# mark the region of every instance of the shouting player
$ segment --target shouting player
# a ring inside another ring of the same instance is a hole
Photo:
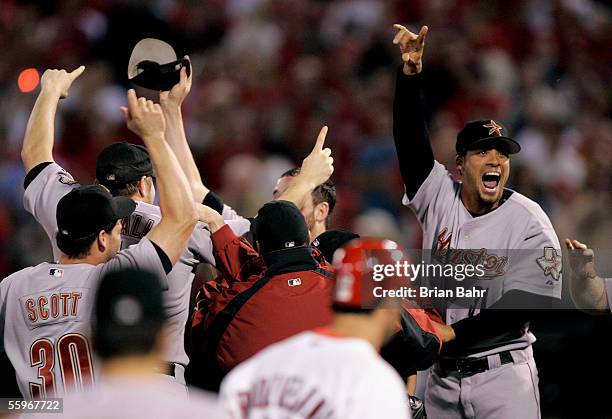
[[[531,346],[536,339],[529,330],[530,310],[494,310],[498,308],[534,307],[538,308],[550,307],[561,295],[561,267],[560,244],[550,221],[539,205],[522,195],[505,187],[510,171],[510,155],[520,150],[519,144],[507,136],[505,129],[495,120],[485,119],[467,123],[457,136],[456,149],[456,165],[463,182],[456,182],[443,166],[434,160],[424,116],[422,100],[422,59],[428,27],[424,26],[417,35],[400,25],[394,25],[398,31],[393,42],[399,45],[403,64],[397,75],[394,109],[394,139],[405,189],[403,203],[414,211],[423,229],[423,248],[460,257],[463,249],[482,249],[489,264],[498,261],[488,274],[486,297],[469,309],[449,305],[442,300],[442,308],[448,325],[439,325],[445,343],[441,358],[431,370],[426,391],[426,409],[431,417],[493,417],[497,418],[540,417],[538,379]]]
[[[36,197],[36,201],[26,201],[28,208],[44,227],[57,226],[57,232],[47,229],[60,253],[58,261],[24,269],[6,278],[0,285],[0,323],[3,346],[15,369],[20,389],[24,397],[61,397],[64,393],[92,385],[97,372],[97,364],[91,350],[91,316],[94,293],[101,277],[109,271],[121,268],[147,269],[164,278],[178,260],[197,221],[192,195],[177,161],[164,138],[165,122],[160,106],[137,96],[133,90],[128,92],[128,107],[124,110],[129,128],[143,139],[151,155],[157,175],[162,220],[135,246],[120,251],[122,219],[134,212],[135,204],[130,198],[112,196],[100,185],[78,187],[68,192],[45,184],[74,184],[72,178],[53,161],[52,151],[53,119],[59,99],[66,96],[70,85],[83,72],[84,66],[70,73],[63,70],[46,70],[41,81],[41,89],[27,127],[23,158],[27,174],[25,182],[26,193]]]

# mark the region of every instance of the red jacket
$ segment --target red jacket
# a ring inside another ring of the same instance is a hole
[[[211,235],[217,267],[221,273],[221,278],[206,284],[201,289],[193,319],[191,334],[191,370],[187,377],[195,384],[214,391],[221,378],[235,366],[267,346],[300,332],[329,324],[332,320],[330,297],[332,286],[332,272],[328,265],[320,265],[313,256],[313,249],[306,246],[276,251],[260,256],[245,239],[237,237],[227,225]]]

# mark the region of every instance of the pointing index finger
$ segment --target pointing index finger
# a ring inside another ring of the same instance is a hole
[[[133,114],[135,110],[139,109],[138,108],[138,103],[134,89],[129,89],[127,95],[128,103],[130,112]]]
[[[315,149],[318,150],[322,150],[326,137],[328,131],[328,127],[327,126],[323,126],[319,134],[315,145]]]

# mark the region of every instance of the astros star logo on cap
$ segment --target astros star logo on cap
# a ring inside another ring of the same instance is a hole
[[[498,136],[501,136],[502,127],[493,120],[492,121],[491,119],[489,124],[482,125],[484,126],[482,127],[489,128],[489,132],[488,134],[490,135],[494,133]]]

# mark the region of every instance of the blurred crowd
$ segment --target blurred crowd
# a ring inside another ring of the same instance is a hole
[[[18,89],[17,78],[23,69],[75,68],[82,64],[88,66],[58,110],[55,157],[82,183],[93,181],[96,155],[105,145],[117,140],[139,141],[126,130],[119,108],[125,101],[128,56],[137,41],[146,37],[160,38],[172,44],[180,55],[188,53],[193,63],[194,85],[183,109],[188,139],[206,184],[244,216],[253,216],[258,208],[271,198],[277,176],[301,162],[311,148],[323,123],[331,127],[326,143],[334,151],[338,199],[331,226],[394,239],[411,248],[420,248],[420,230],[411,212],[401,206],[402,188],[392,137],[392,107],[396,69],[400,62],[397,47],[392,45],[393,23],[400,22],[417,31],[423,23],[429,26],[424,66],[431,138],[437,160],[453,170],[455,134],[466,120],[490,117],[505,123],[524,150],[512,158],[510,187],[537,201],[547,211],[561,239],[570,235],[596,248],[611,249],[612,225],[612,66],[612,9],[602,0],[416,0],[412,1],[342,0],[62,0],[50,1],[2,0],[0,11],[0,110],[0,276],[52,257],[45,234],[22,206],[24,173],[19,156],[25,127],[38,90],[25,94]],[[602,260],[601,272],[611,272],[610,260]],[[138,91],[156,100],[154,92]]]

